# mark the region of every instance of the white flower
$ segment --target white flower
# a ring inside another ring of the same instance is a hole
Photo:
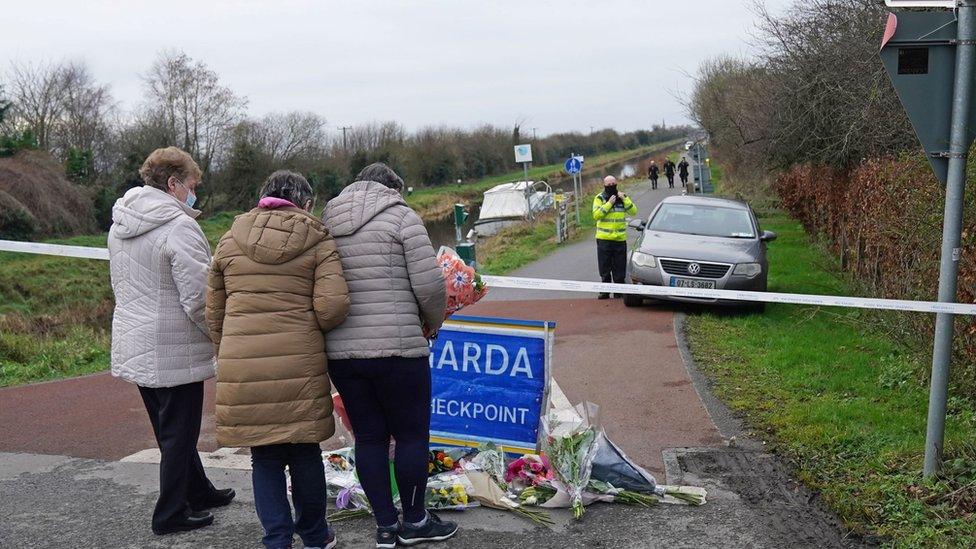
[[[528,505],[533,505],[537,504],[538,500],[536,496],[531,496],[527,498],[526,497],[525,504]]]

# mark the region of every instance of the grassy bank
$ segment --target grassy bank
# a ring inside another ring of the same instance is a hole
[[[522,169],[460,185],[448,185],[417,190],[407,197],[408,204],[418,212],[424,220],[440,219],[450,214],[453,210],[453,205],[458,202],[480,203],[484,192],[494,186],[512,181],[525,179]],[[674,147],[683,140],[679,139],[638,148],[599,155],[585,158],[584,174],[598,172],[608,165],[659,151],[663,151]],[[563,171],[562,163],[531,167],[529,171],[530,180],[550,180],[567,175]]]
[[[744,412],[749,422],[774,448],[794,462],[800,479],[817,490],[848,526],[862,533],[878,534],[895,546],[971,546],[976,530],[976,414],[973,402],[963,395],[952,396],[947,427],[947,473],[938,482],[924,482],[921,477],[927,403],[927,379],[920,379],[915,372],[924,371],[929,349],[906,349],[872,327],[877,313],[855,310],[770,304],[765,315],[696,314],[688,317],[687,330],[693,354],[703,371],[716,382],[716,394],[734,409]],[[810,240],[798,222],[777,211],[762,217],[763,228],[777,232],[780,238],[770,245],[770,291],[852,295],[852,286],[841,274],[833,258]]]

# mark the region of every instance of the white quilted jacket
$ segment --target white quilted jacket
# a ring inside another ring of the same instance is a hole
[[[429,357],[429,345],[422,331],[423,324],[435,332],[442,325],[446,304],[446,286],[426,229],[418,215],[406,205],[399,193],[377,182],[361,181],[350,185],[328,203],[323,214],[323,222],[337,244],[351,303],[348,316],[343,323],[326,334],[326,351],[329,359],[365,359],[395,357]]]
[[[108,239],[112,285],[116,301],[112,329],[112,374],[137,385],[148,387],[168,387],[202,381],[215,375],[214,350],[204,316],[207,276],[211,257],[209,244],[195,219],[200,213],[170,195],[148,185],[129,190],[113,207],[113,222]]]

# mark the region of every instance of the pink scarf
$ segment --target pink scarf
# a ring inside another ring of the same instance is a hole
[[[272,209],[288,207],[298,208],[297,206],[291,202],[282,198],[272,197],[263,197],[258,203],[258,208]]]

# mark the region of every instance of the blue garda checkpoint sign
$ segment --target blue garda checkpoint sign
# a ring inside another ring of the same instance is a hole
[[[548,400],[554,322],[515,320],[455,315],[445,322],[431,348],[430,364],[432,383],[430,444],[434,446],[462,446],[475,447],[484,442],[494,442],[510,453],[534,453],[538,451],[540,420]]]

